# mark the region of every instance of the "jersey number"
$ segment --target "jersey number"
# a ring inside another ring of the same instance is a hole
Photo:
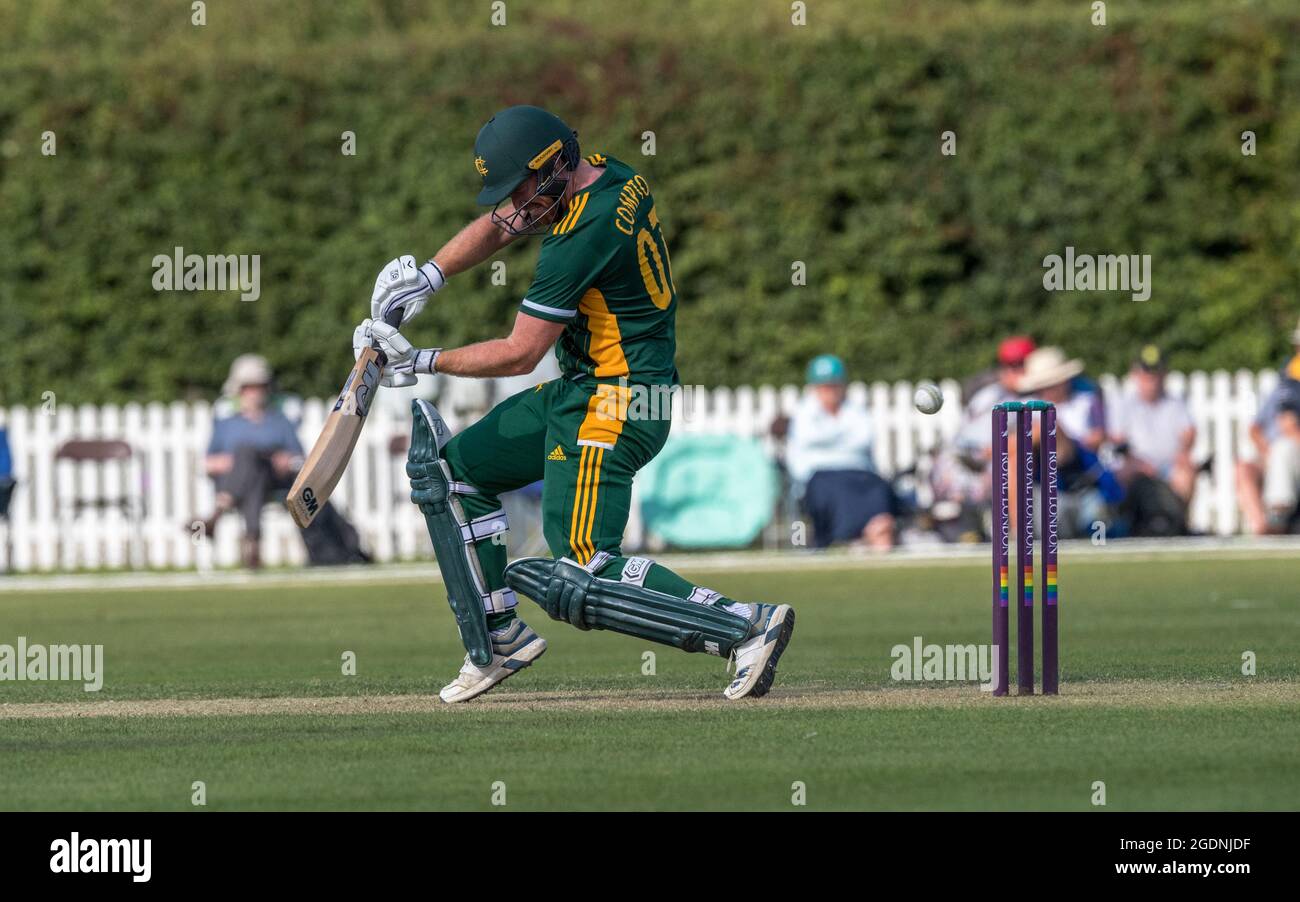
[[[641,272],[648,295],[657,308],[666,309],[670,303],[674,292],[667,247],[663,240],[656,212],[652,207],[648,219],[655,231],[653,235],[648,228],[641,229],[637,237],[638,254]]]

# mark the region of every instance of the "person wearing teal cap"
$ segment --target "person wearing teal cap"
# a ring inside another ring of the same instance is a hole
[[[842,385],[846,383],[844,362],[837,356],[830,354],[823,354],[814,358],[807,367],[806,380],[810,385],[831,385],[838,384]]]
[[[812,545],[819,548],[845,542],[881,550],[893,547],[897,504],[889,483],[876,472],[873,457],[873,431],[870,416],[863,405],[847,400],[847,370],[841,358],[823,353],[809,362],[805,377],[810,388],[791,420],[786,455],[787,468],[812,524]]]

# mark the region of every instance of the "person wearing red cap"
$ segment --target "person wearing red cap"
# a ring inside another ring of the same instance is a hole
[[[969,399],[965,406],[964,424],[957,444],[966,451],[982,449],[979,458],[987,461],[991,455],[988,421],[989,413],[996,404],[1020,398],[1019,384],[1024,372],[1026,360],[1038,347],[1030,336],[1018,335],[1009,337],[999,343],[996,356],[996,367],[972,379],[965,387],[964,396]]]
[[[965,406],[962,426],[952,446],[942,449],[935,459],[930,481],[935,501],[930,512],[941,536],[950,541],[978,540],[982,532],[982,510],[989,502],[990,484],[988,470],[992,457],[989,415],[995,405],[1019,398],[1018,384],[1024,372],[1025,361],[1037,346],[1031,336],[1017,335],[1002,339],[997,348],[995,366],[969,381],[962,392],[969,399]]]
[[[1019,397],[1018,384],[1024,370],[1026,360],[1038,347],[1032,336],[1016,335],[1005,338],[998,344],[994,366],[971,377],[963,385],[962,396],[967,399],[965,420],[978,419],[982,425],[993,405]]]
[[[997,356],[998,364],[1002,367],[1013,369],[1022,368],[1026,359],[1037,347],[1035,342],[1030,336],[1018,335],[1004,339],[999,345]]]

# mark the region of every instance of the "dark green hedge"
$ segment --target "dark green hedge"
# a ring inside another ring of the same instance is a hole
[[[641,167],[655,191],[681,296],[680,365],[686,381],[709,384],[796,379],[813,353],[840,352],[860,379],[963,374],[987,364],[995,338],[1015,329],[1064,345],[1099,371],[1121,369],[1139,340],[1164,342],[1179,368],[1272,366],[1299,314],[1300,9],[1289,3],[1111,2],[1105,29],[1088,24],[1088,3],[811,2],[807,28],[791,27],[787,2],[656,2],[651,10],[600,2],[508,2],[508,26],[491,27],[489,3],[210,1],[206,27],[191,27],[188,2],[0,0],[0,396],[0,403],[34,403],[45,389],[74,400],[142,399],[213,393],[234,354],[256,348],[269,355],[287,389],[320,395],[335,391],[378,267],[398,252],[430,253],[475,211],[470,145],[481,119],[510,102],[544,103],[579,127],[587,150],[603,150]],[[487,272],[459,277],[409,332],[420,343],[449,345],[502,333],[529,279],[535,245],[508,253],[509,285],[490,286]],[[1122,294],[1048,294],[1041,289],[1042,258],[1072,244],[1082,252],[1153,254],[1154,297],[1136,304]],[[261,254],[262,300],[242,304],[235,294],[154,293],[149,260],[178,244],[193,252]],[[958,156],[940,156],[939,133],[957,131]],[[655,129],[659,155],[640,156],[640,132]],[[58,156],[39,155],[40,132],[57,132]],[[809,285],[790,286],[791,261],[807,262]],[[1257,132],[1259,156],[1242,157],[1239,134]],[[358,155],[339,154],[342,131],[358,133]]]

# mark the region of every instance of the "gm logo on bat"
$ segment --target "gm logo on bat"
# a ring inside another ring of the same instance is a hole
[[[304,487],[302,494],[302,504],[309,515],[313,516],[317,513],[318,507],[318,502],[313,490],[309,487]]]

